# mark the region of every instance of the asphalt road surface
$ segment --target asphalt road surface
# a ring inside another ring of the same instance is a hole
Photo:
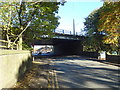
[[[54,64],[53,66],[57,75],[57,80],[59,88],[85,88],[100,89],[116,90],[120,90],[120,75],[120,71],[118,66],[114,66],[109,64],[102,63],[101,61],[92,59],[79,56],[67,56],[65,57],[58,57],[51,59]]]

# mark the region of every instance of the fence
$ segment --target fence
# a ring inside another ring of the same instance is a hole
[[[18,50],[18,44],[13,44],[13,42],[10,41],[6,41],[6,40],[0,40],[0,49],[17,49]],[[13,44],[13,45],[12,44]]]
[[[106,61],[113,63],[120,64],[120,56],[118,55],[107,55],[107,60]]]
[[[55,28],[54,33],[67,34],[73,35],[73,33],[69,30],[57,29],[56,30]],[[76,32],[75,35],[81,35],[81,32]]]
[[[99,54],[98,52],[89,52],[86,51],[82,52],[82,55],[95,58],[98,58]]]

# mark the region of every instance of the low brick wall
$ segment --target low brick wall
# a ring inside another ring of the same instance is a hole
[[[120,56],[116,55],[107,55],[107,57],[106,61],[118,64],[120,64]]]
[[[18,81],[22,78],[27,70],[29,70],[29,69],[31,65],[32,60],[31,53],[30,51],[26,51],[10,50],[0,50],[0,89],[3,88],[9,88],[11,87]]]

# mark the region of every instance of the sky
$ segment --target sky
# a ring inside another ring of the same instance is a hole
[[[57,28],[60,29],[68,30],[69,31],[73,31],[73,18],[75,22],[75,31],[77,32],[81,32],[81,29],[85,28],[84,27],[83,21],[84,22],[86,17],[94,10],[97,9],[103,5],[103,4],[104,3],[99,0],[83,0],[85,1],[81,0],[67,0],[67,2],[63,5],[65,6],[60,6],[58,14],[61,18],[62,19],[59,19],[60,24],[59,25]]]

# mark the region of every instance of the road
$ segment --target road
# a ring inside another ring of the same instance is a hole
[[[92,88],[94,89],[105,88],[109,90],[120,90],[119,85],[120,87],[120,83],[119,68],[118,66],[108,65],[110,64],[101,63],[101,61],[92,59],[79,56],[69,56],[65,57],[61,57],[53,58],[52,61],[55,64],[53,65],[57,75],[57,79],[59,88]]]
[[[29,73],[27,73],[24,79],[17,83],[14,87],[15,88],[77,88],[81,90],[88,88],[93,88],[91,89],[86,89],[89,90],[100,90],[105,88],[105,90],[120,90],[120,88],[117,86],[120,86],[120,84],[119,67],[108,64],[103,63],[103,61],[80,56],[76,56],[72,55],[74,56],[57,57],[49,58],[42,58],[44,59],[39,58],[34,60],[33,63],[32,68]]]

